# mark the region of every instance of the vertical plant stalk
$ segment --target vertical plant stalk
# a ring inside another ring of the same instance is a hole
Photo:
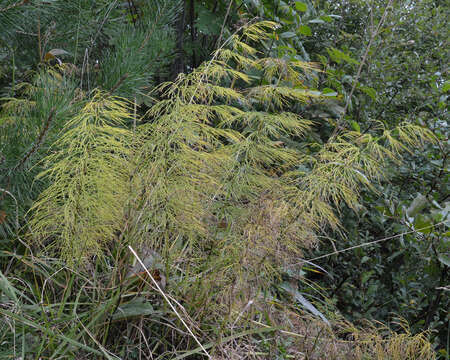
[[[392,6],[393,0],[389,0],[389,2],[385,9],[383,14],[375,30],[371,29],[371,36],[369,42],[361,59],[359,67],[356,75],[353,81],[352,87],[349,95],[347,98],[344,109],[341,114],[334,130],[329,140],[334,139],[337,134],[343,127],[343,119],[348,109],[352,97],[362,72],[362,70],[367,60],[369,52],[372,46],[375,39],[378,35],[386,19],[389,10]]]
[[[234,0],[230,0],[229,3],[225,17],[222,25],[219,37],[217,41],[217,48],[221,47],[220,46],[221,41],[223,36],[224,29],[228,18],[231,8],[232,5]]]
[[[190,3],[190,29],[191,33],[192,53],[192,68],[193,70],[196,66],[196,53],[194,43],[196,39],[195,28],[195,10],[194,1],[196,0],[191,0]]]
[[[185,65],[184,63],[183,44],[183,38],[185,27],[186,0],[183,0],[183,8],[181,12],[177,21],[176,30],[176,50],[177,56],[173,65],[172,72],[172,78],[176,78],[179,73],[183,73]]]
[[[194,339],[209,359],[213,359],[212,358],[189,327],[178,312],[167,296],[144,264],[135,251],[131,246],[128,246],[129,249],[145,271],[152,281],[153,283],[171,308]]]
[[[38,62],[40,63],[42,59],[42,51],[41,38],[41,34],[40,17],[40,5],[39,8],[37,23],[37,28],[38,46],[38,52],[39,60]]]

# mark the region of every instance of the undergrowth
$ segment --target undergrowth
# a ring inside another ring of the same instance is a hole
[[[269,21],[244,26],[214,54],[212,60],[171,82],[162,84],[152,92],[153,106],[142,116],[137,116],[133,103],[101,90],[89,92],[74,88],[69,101],[54,103],[52,96],[42,100],[38,92],[23,92],[23,99],[11,99],[3,105],[3,116],[16,117],[25,122],[43,101],[49,118],[59,119],[58,124],[40,130],[50,135],[44,147],[38,144],[29,186],[42,188],[26,215],[21,209],[20,228],[11,227],[5,234],[6,242],[19,244],[2,251],[1,298],[0,313],[3,317],[0,356],[7,358],[127,358],[178,359],[208,356],[215,359],[406,359],[434,359],[426,334],[412,335],[406,325],[399,334],[373,326],[357,328],[337,317],[326,322],[306,319],[302,306],[317,314],[333,311],[303,299],[298,290],[308,286],[301,276],[303,251],[316,245],[318,235],[331,228],[343,232],[337,216],[344,205],[357,210],[360,191],[381,180],[385,164],[401,161],[401,152],[434,138],[427,129],[405,122],[390,130],[381,123],[368,134],[342,129],[323,144],[315,140],[315,123],[298,115],[297,105],[321,101],[324,96],[307,85],[319,70],[315,64],[265,57],[256,48],[277,25]],[[37,75],[32,86],[39,87],[43,79],[51,79],[56,89],[69,89],[64,72],[54,69]],[[2,126],[2,142],[10,139],[12,123]],[[40,134],[39,125],[34,124],[34,133]],[[137,257],[129,249],[137,249]]]

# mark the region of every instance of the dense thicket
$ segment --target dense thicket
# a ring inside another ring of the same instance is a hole
[[[448,6],[435,1],[346,1],[216,0],[74,1],[6,0],[0,4],[0,311],[1,358],[213,359],[422,359],[449,358],[449,327],[448,154],[447,93]]]

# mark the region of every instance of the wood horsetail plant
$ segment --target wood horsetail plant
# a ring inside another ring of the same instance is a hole
[[[389,161],[399,161],[399,150],[411,148],[421,142],[434,140],[430,132],[408,122],[388,130],[382,123],[367,133],[342,129],[327,142],[320,143],[314,140],[315,124],[294,112],[298,103],[308,104],[322,99],[321,93],[308,87],[308,77],[319,70],[316,65],[286,58],[268,58],[258,51],[259,42],[266,40],[277,25],[267,21],[244,26],[214,53],[213,59],[187,74],[181,74],[172,82],[162,84],[152,93],[157,100],[133,132],[125,124],[133,115],[126,100],[97,92],[66,125],[52,153],[45,158],[46,170],[38,176],[48,178],[50,184],[33,206],[32,235],[49,249],[54,249],[69,263],[101,254],[109,246],[113,246],[118,231],[127,242],[160,253],[166,264],[166,275],[179,283],[178,291],[187,290],[184,294],[193,301],[208,301],[209,286],[217,287],[221,306],[253,298],[261,279],[267,280],[279,275],[285,265],[301,255],[302,249],[315,245],[317,234],[327,227],[340,229],[336,212],[344,205],[357,209],[359,191],[381,178],[383,166]]]
[[[115,231],[119,230],[124,218],[124,206],[127,201],[131,168],[129,161],[131,154],[131,132],[123,126],[130,114],[126,100],[109,96],[97,91],[93,96],[72,119],[65,124],[62,135],[54,144],[49,155],[44,158],[43,163],[47,169],[40,173],[37,178],[45,177],[51,183],[41,194],[32,208],[33,217],[30,223],[33,230],[33,240],[37,240],[49,249],[54,248],[59,255],[71,264],[90,256],[99,254],[114,236]]]

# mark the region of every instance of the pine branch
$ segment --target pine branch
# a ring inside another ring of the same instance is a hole
[[[22,1],[12,4],[4,8],[0,8],[0,12],[5,12],[14,8],[19,7],[21,6],[29,3],[29,0],[22,0]]]
[[[54,106],[50,111],[50,113],[44,125],[44,126],[35,143],[32,147],[18,163],[13,169],[14,172],[24,166],[26,162],[30,159],[33,154],[36,153],[44,141],[45,137],[47,133],[54,116],[56,108],[55,110]]]
[[[117,82],[111,89],[108,93],[108,95],[110,95],[114,93],[114,91],[118,89],[123,82],[125,80],[126,80],[129,75],[127,74],[129,73],[125,73]]]
[[[31,157],[34,153],[38,151],[39,148],[42,144],[48,131],[51,122],[53,118],[55,112],[55,108],[52,108],[48,117],[41,132],[38,137],[35,143],[32,147],[13,168],[9,172],[5,180],[6,188],[9,188],[11,184],[11,177],[12,173],[18,170],[26,164],[26,163]],[[5,158],[3,154],[1,159],[0,164],[4,162]],[[0,200],[3,200],[4,194],[0,195]]]

